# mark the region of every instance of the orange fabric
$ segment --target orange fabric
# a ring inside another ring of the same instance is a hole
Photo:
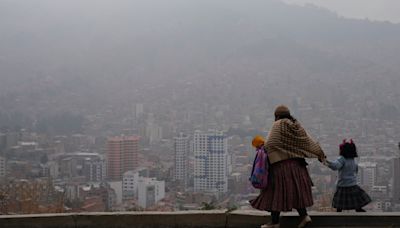
[[[264,145],[265,140],[264,139],[262,136],[258,135],[254,137],[252,141],[252,143],[253,147],[258,148],[259,148]]]

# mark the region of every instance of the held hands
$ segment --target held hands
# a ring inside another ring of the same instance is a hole
[[[327,166],[328,164],[328,162],[325,155],[323,155],[323,156],[318,158],[319,162],[320,162],[324,165]]]
[[[321,162],[323,165],[328,166],[328,162],[326,158],[326,156],[322,149],[321,147],[322,155],[318,158],[319,162]],[[319,142],[317,142],[318,144],[319,146]]]
[[[326,156],[322,148],[320,147],[321,151],[321,153],[318,158],[319,162],[323,163],[324,165],[326,162]],[[318,142],[316,143],[320,146],[320,143]]]
[[[322,163],[323,165],[328,166],[329,164],[329,162],[325,159]]]

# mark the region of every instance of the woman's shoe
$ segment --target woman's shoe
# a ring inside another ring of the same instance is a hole
[[[307,217],[306,215],[298,226],[298,228],[304,228],[308,226],[306,225],[309,225],[312,221],[309,215],[307,215]]]
[[[280,228],[280,224],[265,224],[260,227],[262,228]]]

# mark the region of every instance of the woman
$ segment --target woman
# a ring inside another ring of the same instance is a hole
[[[260,195],[255,199],[251,201],[251,205],[256,209],[270,211],[273,223],[262,225],[261,228],[279,228],[279,219],[281,211],[292,211],[293,208],[297,210],[301,218],[301,221],[298,227],[306,227],[311,221],[310,215],[308,216],[306,208],[313,205],[312,191],[311,190],[313,184],[309,175],[304,158],[317,158],[321,161],[325,159],[324,153],[318,143],[311,139],[299,122],[291,116],[289,109],[285,106],[281,105],[276,108],[275,113],[275,121],[269,133],[267,141],[265,143],[265,148],[271,164],[270,169],[271,180],[266,189],[261,191]]]

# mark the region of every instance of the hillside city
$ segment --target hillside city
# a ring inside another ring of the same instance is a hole
[[[155,115],[147,104],[136,103],[132,107],[132,115],[124,119],[116,118],[118,114],[111,111],[103,115],[88,116],[83,131],[88,132],[101,131],[108,128],[109,136],[99,136],[88,134],[74,134],[54,135],[35,132],[24,129],[3,131],[0,135],[1,160],[0,164],[1,186],[1,213],[35,213],[58,212],[109,211],[140,211],[145,210],[168,211],[219,208],[249,209],[248,200],[256,197],[258,190],[254,189],[248,181],[254,157],[254,149],[251,145],[252,137],[256,134],[268,135],[268,126],[272,124],[271,111],[247,116],[238,121],[229,115],[231,111],[230,107],[205,106],[203,112],[179,112],[166,106]],[[400,186],[399,179],[394,177],[400,173],[400,157],[398,120],[382,121],[364,118],[347,121],[333,118],[336,109],[328,107],[312,107],[299,102],[293,112],[322,147],[330,160],[337,157],[339,140],[350,136],[356,141],[360,155],[359,162],[359,184],[366,189],[373,198],[373,203],[366,208],[371,211],[400,211]],[[308,160],[310,173],[314,184],[313,191],[315,202],[312,211],[332,211],[330,204],[337,173],[329,170],[316,160]],[[329,125],[321,118],[306,118],[313,116],[330,116]],[[115,119],[114,128],[109,125],[109,119]],[[316,110],[327,114],[315,115]]]
[[[288,106],[292,115],[299,121],[313,139],[318,142],[329,160],[337,159],[342,139],[353,139],[358,149],[358,183],[374,200],[364,209],[375,212],[400,211],[400,25],[392,22],[345,18],[327,10],[311,5],[289,5],[277,0],[233,1],[160,1],[155,5],[150,1],[61,1],[42,0],[38,1],[2,1],[0,7],[0,214],[34,214],[39,213],[137,211],[232,210],[253,210],[248,202],[260,193],[248,182],[256,150],[251,145],[254,135],[267,136],[274,121],[274,108],[281,104]],[[306,159],[313,184],[314,205],[309,211],[333,211],[332,200],[336,185],[337,172],[330,170],[316,159]]]

